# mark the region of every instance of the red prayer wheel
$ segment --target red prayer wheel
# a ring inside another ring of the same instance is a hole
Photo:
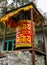
[[[16,48],[21,47],[32,47],[32,26],[33,24],[33,29],[34,39],[35,41],[36,35],[35,30],[35,26],[33,22],[30,21],[32,20],[21,20],[21,22],[20,20],[16,29]]]

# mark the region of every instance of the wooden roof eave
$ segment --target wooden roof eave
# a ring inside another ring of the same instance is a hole
[[[44,18],[43,15],[40,13],[33,2],[30,3],[25,5],[24,5],[20,7],[18,7],[15,9],[14,10],[16,10],[23,7],[30,5],[31,5],[35,8],[32,8],[36,11],[34,12],[38,12],[36,13],[41,16],[41,18],[45,19]],[[13,10],[7,12],[6,13],[6,14],[12,11]]]
[[[37,8],[35,7],[34,3],[31,3],[15,9],[16,10],[16,12],[18,11],[19,13],[22,9],[21,10],[18,10],[23,7],[23,10],[27,8],[24,8],[25,7],[30,5],[32,5],[32,8],[34,10],[35,13],[39,17],[40,20],[44,19],[44,17],[40,13]],[[4,22],[3,23],[7,20],[8,21],[9,17],[11,17],[15,15],[16,13],[13,13],[12,14],[10,13],[12,10],[7,13],[7,15],[4,16]],[[11,14],[9,15],[9,13]],[[28,9],[28,8],[27,9]],[[31,9],[31,8],[30,8]],[[7,17],[6,17],[7,16]]]

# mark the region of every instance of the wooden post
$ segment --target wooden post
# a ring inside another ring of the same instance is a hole
[[[45,38],[44,27],[44,20],[42,18],[41,22],[42,28],[42,34],[43,38],[44,48],[44,52],[46,52],[45,42]]]
[[[32,65],[35,65],[35,55],[34,44],[34,40],[33,29],[33,25],[31,25],[32,29],[32,50],[33,48],[32,53]],[[33,9],[31,9],[31,22],[33,22]]]
[[[7,22],[5,22],[4,29],[4,39],[3,37],[4,43],[4,48],[5,50],[5,46],[6,38],[6,32]],[[6,14],[7,10],[7,8],[8,7],[4,8],[4,14]],[[5,7],[7,3],[7,0],[6,0]]]
[[[43,24],[44,20],[42,18],[41,22],[42,26],[42,32],[43,38],[44,50],[45,54],[46,53],[46,49],[45,38],[44,27],[44,22]],[[47,59],[45,55],[45,57],[46,65],[47,65]]]
[[[4,35],[3,39],[4,43],[4,46],[3,51],[5,49],[5,45],[6,39],[6,25],[4,25]]]

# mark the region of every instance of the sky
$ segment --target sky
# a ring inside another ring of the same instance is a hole
[[[37,2],[37,6],[40,10],[41,8],[41,10],[43,13],[47,12],[47,0],[36,0]],[[12,1],[13,0],[9,0],[9,5]]]
[[[38,8],[40,8],[44,13],[47,12],[47,0],[38,0],[37,3]]]

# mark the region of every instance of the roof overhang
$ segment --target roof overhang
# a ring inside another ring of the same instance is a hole
[[[1,20],[5,25],[7,21],[7,25],[10,27],[15,28],[17,26],[17,22],[19,22],[19,20],[31,20],[31,15],[30,17],[31,11],[32,8],[33,10],[33,22],[34,20],[35,24],[38,24],[43,18],[44,20],[44,18],[35,6],[34,3],[31,3],[20,7],[7,12],[6,11],[6,15],[4,15],[1,19]]]

